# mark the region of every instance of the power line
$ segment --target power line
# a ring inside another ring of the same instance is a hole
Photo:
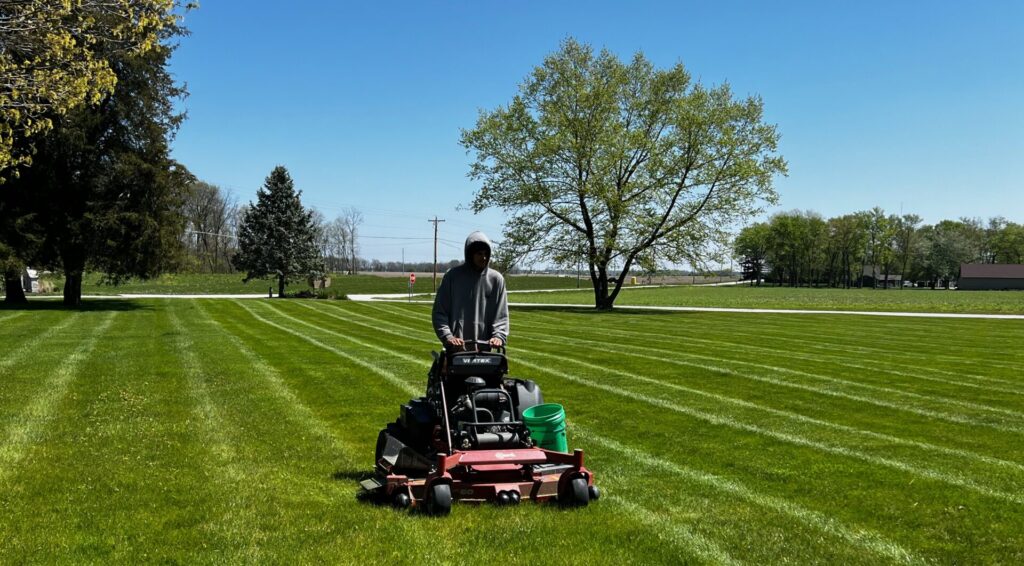
[[[407,240],[432,240],[428,237],[411,237],[389,236],[367,236],[363,235],[358,238],[379,239]]]

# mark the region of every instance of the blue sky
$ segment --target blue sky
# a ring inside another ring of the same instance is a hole
[[[471,159],[458,144],[459,131],[474,126],[478,111],[508,103],[523,78],[569,35],[627,59],[639,49],[660,68],[680,61],[706,85],[729,82],[737,94],[763,97],[767,121],[777,124],[782,135],[780,151],[790,164],[790,176],[776,180],[782,203],[768,211],[810,209],[827,217],[879,206],[890,212],[917,213],[930,223],[946,218],[1003,216],[1022,224],[1024,215],[1024,2],[581,2],[282,2],[209,0],[185,19],[193,35],[182,40],[171,69],[192,93],[181,105],[190,115],[174,142],[174,156],[200,178],[232,191],[241,202],[250,201],[275,164],[288,167],[306,202],[331,217],[350,205],[364,213],[362,255],[373,259],[430,260],[433,216],[441,217],[441,258],[459,257],[464,236],[477,227],[500,240],[501,212],[476,215],[462,209],[477,188],[466,176]]]

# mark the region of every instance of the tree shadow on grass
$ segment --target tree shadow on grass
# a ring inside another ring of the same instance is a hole
[[[367,479],[372,478],[375,474],[371,471],[350,469],[336,470],[332,475],[332,479],[339,481],[354,481],[358,482]]]
[[[685,311],[655,310],[642,307],[618,306],[611,310],[598,310],[592,306],[551,306],[540,303],[527,305],[517,305],[513,308],[519,310],[529,310],[541,312],[548,312],[601,317],[614,317],[620,315],[637,315],[663,317],[668,316],[688,316],[705,314],[699,311]]]
[[[78,307],[71,307],[63,305],[62,301],[58,299],[52,300],[48,299],[42,300],[38,299],[34,300],[30,299],[27,303],[11,304],[0,302],[0,312],[23,311],[52,311],[85,312],[132,311],[153,310],[153,306],[141,304],[131,299],[85,299]]]

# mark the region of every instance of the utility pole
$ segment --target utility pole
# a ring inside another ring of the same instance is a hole
[[[438,230],[438,223],[446,221],[443,219],[438,219],[435,215],[435,219],[428,219],[428,222],[432,222],[434,225],[434,250],[433,273],[433,290],[436,294],[437,284],[436,280],[437,270],[437,252]]]

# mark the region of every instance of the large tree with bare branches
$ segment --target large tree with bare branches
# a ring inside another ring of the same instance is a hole
[[[469,175],[483,184],[471,203],[475,212],[497,206],[510,215],[504,231],[503,251],[522,258],[532,256],[567,265],[580,260],[589,267],[597,309],[611,309],[631,266],[650,261],[655,245],[657,262],[703,264],[717,244],[724,243],[731,225],[757,212],[762,201],[774,202],[773,177],[786,172],[786,161],[776,153],[778,137],[776,126],[763,123],[763,106],[759,97],[735,98],[728,85],[709,88],[693,81],[681,63],[659,71],[639,52],[627,65],[608,51],[596,52],[570,38],[527,77],[511,103],[495,110],[482,112],[474,129],[462,131],[461,143],[476,156]]]

